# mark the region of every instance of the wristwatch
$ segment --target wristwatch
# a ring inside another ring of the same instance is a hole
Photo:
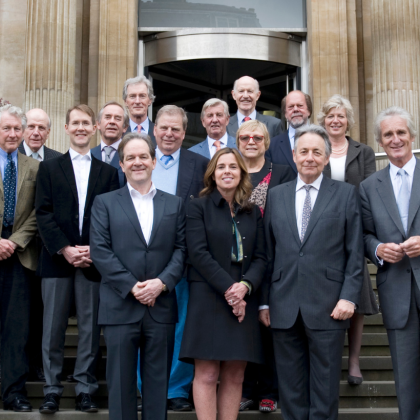
[[[164,292],[168,291],[168,289],[165,283],[162,282],[162,292]]]

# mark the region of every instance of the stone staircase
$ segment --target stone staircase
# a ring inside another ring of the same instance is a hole
[[[347,382],[347,368],[348,354],[347,339],[343,355],[342,368],[342,376],[340,384],[340,409],[339,420],[399,420],[393,372],[386,331],[382,322],[381,314],[374,316],[366,317],[362,343],[360,363],[364,378],[364,382],[359,386],[350,386]],[[90,418],[98,420],[104,420],[109,418],[107,408],[107,389],[105,379],[106,349],[103,337],[101,337],[102,360],[98,363],[98,377],[100,381],[100,386],[96,398],[101,408],[98,414],[87,414],[74,411],[74,384],[63,381],[64,391],[60,406],[60,411],[54,415],[54,419],[73,420]],[[33,413],[16,413],[5,411],[0,411],[0,420],[37,420],[51,418],[51,416],[39,415],[38,408],[43,400],[43,384],[31,382],[27,384],[29,398],[34,408]],[[65,361],[63,378],[72,373],[74,365],[78,338],[77,333],[77,324],[75,320],[70,320],[66,336]],[[255,411],[248,411],[240,413],[238,419],[243,420],[267,420],[267,415],[273,420],[283,420],[280,410],[276,412],[268,415]],[[195,412],[185,413],[169,412],[169,420],[196,420]],[[374,290],[376,291],[376,267],[369,265]]]

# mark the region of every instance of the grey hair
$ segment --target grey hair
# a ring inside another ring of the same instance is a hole
[[[342,108],[345,110],[348,123],[346,132],[347,131],[351,130],[355,123],[354,114],[353,108],[349,100],[338,94],[335,94],[328,99],[322,106],[321,110],[317,116],[318,123],[323,127],[325,127],[325,119],[331,109],[338,109]]]
[[[4,112],[5,112],[18,118],[21,120],[22,128],[24,130],[25,130],[27,125],[27,121],[26,116],[22,109],[16,106],[10,105],[12,104],[8,104],[0,108],[0,122]]]
[[[183,130],[186,131],[188,122],[187,114],[184,109],[179,107],[175,105],[165,105],[158,111],[156,116],[155,119],[155,125],[158,125],[158,121],[161,116],[165,114],[172,116],[177,115],[181,116],[182,120]]]
[[[236,80],[235,81],[233,86],[233,90],[236,91],[237,83],[240,79],[246,76],[242,76],[242,77],[240,78]],[[254,81],[256,86],[257,91],[261,90],[260,89],[259,86],[259,82],[255,79],[251,77]],[[249,75],[248,77],[250,77]]]
[[[148,93],[149,98],[152,102],[156,99],[155,98],[154,92],[152,84],[149,79],[148,79],[144,76],[138,76],[136,77],[127,79],[124,84],[122,95],[123,100],[125,101],[127,97],[127,92],[128,86],[138,84],[144,83],[146,85]]]
[[[204,116],[205,112],[207,109],[207,108],[219,105],[223,105],[224,113],[226,117],[230,117],[228,104],[224,101],[220,99],[216,98],[211,98],[204,103],[201,113],[201,120]]]
[[[132,132],[123,137],[123,138],[118,148],[118,153],[120,161],[123,162],[124,160],[124,151],[125,147],[130,141],[138,139],[143,140],[145,141],[148,147],[150,155],[153,161],[154,158],[155,160],[155,147],[149,135],[144,133]]]
[[[114,105],[118,106],[122,109],[124,114],[123,119],[123,126],[124,128],[128,127],[129,123],[129,113],[127,108],[122,106],[121,104],[116,101],[109,101],[101,108],[97,116],[97,122],[100,123],[105,108],[110,105]]]
[[[294,148],[296,151],[299,138],[305,134],[310,133],[315,134],[319,136],[324,140],[326,156],[329,157],[331,154],[332,149],[328,134],[324,128],[320,126],[313,124],[309,124],[311,125],[306,125],[302,126],[296,130],[294,140]]]
[[[417,133],[415,126],[414,120],[412,116],[408,111],[401,107],[396,106],[392,106],[382,111],[376,116],[374,127],[374,132],[375,140],[380,144],[382,134],[381,129],[381,123],[385,120],[391,117],[396,116],[400,117],[406,121],[407,127],[412,138],[416,137]]]

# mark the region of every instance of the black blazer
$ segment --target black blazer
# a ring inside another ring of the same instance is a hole
[[[119,188],[118,173],[115,168],[92,157],[84,215],[82,236],[79,232],[79,208],[76,182],[69,152],[63,155],[57,158],[42,162],[38,171],[35,204],[38,229],[43,242],[43,246],[38,266],[37,274],[42,277],[67,277],[72,275],[75,269],[62,255],[56,253],[66,246],[90,245],[89,234],[91,209],[93,201],[96,196]],[[84,274],[89,280],[100,281],[100,275],[92,264],[90,267],[83,269]]]
[[[49,160],[63,155],[59,152],[55,150],[49,148],[44,145],[44,160]],[[24,140],[23,140],[19,146],[18,149],[19,152],[25,155],[26,155],[25,149],[23,144]]]
[[[156,146],[156,140],[154,134],[154,128],[155,124],[149,119],[149,127],[148,134],[150,137],[154,145]],[[123,137],[129,133],[131,133],[131,127],[129,123],[127,130],[123,135]]]
[[[95,198],[92,210],[91,233],[91,257],[102,276],[98,321],[102,325],[130,324],[140,321],[147,310],[155,321],[162,323],[177,323],[177,305],[175,287],[182,277],[186,255],[185,234],[185,213],[182,200],[178,197],[158,190],[153,200],[154,213],[153,226],[149,242],[147,245],[127,186],[118,190]],[[130,291],[138,281],[144,281],[158,277],[168,287],[168,292],[160,294],[153,307],[147,307],[136,300]]]
[[[291,167],[297,176],[297,168],[295,163],[293,160],[293,155],[288,134],[288,131],[272,138],[271,139],[270,146],[266,153],[266,157],[267,157],[275,164],[283,165],[287,165]]]
[[[276,186],[296,179],[296,175],[290,167],[286,165],[281,165],[273,164],[266,156],[264,165],[258,174],[254,173],[250,174],[252,183],[254,188],[266,177],[269,172],[271,165],[272,167],[272,172],[270,182],[268,186],[268,190],[269,190]]]
[[[349,137],[345,136],[348,140],[349,144],[346,161],[345,174],[345,182],[355,185],[358,190],[360,183],[371,175],[376,172],[375,154],[372,148],[364,144],[355,141]],[[331,167],[329,162],[325,167],[323,172],[325,176],[331,178]]]
[[[235,282],[230,275],[232,240],[232,220],[229,206],[216,189],[210,195],[191,201],[187,215],[187,228],[188,262],[188,282],[197,281],[206,282],[222,295]],[[243,248],[242,278],[252,284],[253,295],[260,285],[266,269],[266,258],[264,232],[261,214],[257,206],[253,206],[251,211],[239,211],[235,218],[242,238]]]
[[[119,161],[119,156],[118,152],[115,152],[112,160],[110,164],[112,166],[118,170],[119,184],[120,188],[122,188],[126,183],[126,177],[120,166]],[[101,161],[102,161],[102,156],[101,145],[99,145],[91,149],[91,154],[97,159]]]

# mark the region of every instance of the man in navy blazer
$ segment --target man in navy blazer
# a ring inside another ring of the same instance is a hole
[[[98,128],[101,135],[101,144],[91,149],[91,154],[97,159],[109,164],[118,170],[118,174],[120,187],[124,186],[126,182],[125,176],[119,164],[118,147],[129,124],[129,115],[127,110],[122,105],[115,101],[110,101],[104,105],[98,114],[97,119]]]
[[[148,109],[155,99],[152,83],[144,76],[138,76],[138,77],[127,79],[123,88],[123,99],[128,109],[129,115],[129,124],[125,134],[132,132],[138,132],[149,135],[153,143],[156,145],[156,142],[154,134],[154,125],[148,117]]]
[[[217,98],[212,98],[205,102],[202,109],[201,118],[202,123],[207,132],[207,139],[190,148],[189,150],[199,154],[210,160],[218,150],[225,147],[236,148],[236,139],[228,134],[226,128],[229,122],[230,115],[228,105],[226,102]]]
[[[243,122],[256,119],[264,123],[267,127],[271,138],[281,133],[282,131],[282,124],[280,119],[274,117],[261,114],[256,111],[256,105],[261,93],[259,89],[259,84],[257,80],[248,76],[243,76],[235,81],[232,92],[233,99],[235,100],[238,107],[237,113],[230,119],[227,129],[229,135],[236,138],[236,133],[239,127]]]
[[[290,92],[286,97],[284,97],[281,104],[282,114],[288,122],[288,131],[272,138],[271,139],[270,147],[266,153],[266,156],[275,164],[287,165],[291,167],[297,175],[297,170],[295,162],[293,160],[294,137],[296,129],[307,124],[312,113],[312,102],[310,96],[298,90]]]

